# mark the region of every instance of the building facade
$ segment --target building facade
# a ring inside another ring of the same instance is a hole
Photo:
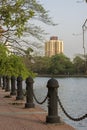
[[[57,39],[59,38],[55,36],[53,36],[49,38],[51,39],[49,41],[45,43],[45,56],[46,56],[50,57],[54,55],[63,53],[63,41]]]

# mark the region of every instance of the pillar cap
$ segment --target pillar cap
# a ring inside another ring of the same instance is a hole
[[[58,88],[59,86],[58,81],[56,79],[52,78],[48,80],[47,85],[48,88]]]

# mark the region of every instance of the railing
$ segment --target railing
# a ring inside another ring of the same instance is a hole
[[[35,106],[33,99],[39,104],[41,105],[41,104],[45,103],[46,100],[48,100],[48,115],[46,117],[46,122],[49,123],[59,123],[61,122],[60,118],[58,114],[58,102],[60,106],[65,115],[70,119],[74,121],[79,121],[84,119],[87,118],[87,114],[85,114],[80,117],[75,118],[71,116],[66,111],[58,95],[58,91],[59,85],[57,80],[53,78],[49,79],[47,83],[48,92],[47,92],[46,96],[42,101],[38,101],[38,99],[37,99],[33,89],[33,82],[34,84],[33,78],[29,77],[26,80],[26,99],[25,108],[34,108]],[[15,78],[13,75],[11,78],[11,93],[9,94],[13,95],[17,95],[16,98],[16,100],[22,100],[24,95],[23,96],[22,83],[23,80],[21,76],[17,77],[17,92],[16,94],[15,83]],[[4,88],[6,91],[6,86],[7,84],[8,87],[8,84],[5,79],[7,77],[3,76],[3,81],[3,85],[5,84],[5,87],[4,85],[3,87],[2,85],[2,89]],[[4,82],[6,82],[6,84],[5,83]]]

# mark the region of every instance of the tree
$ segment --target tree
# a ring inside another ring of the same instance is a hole
[[[16,50],[21,53],[22,51],[24,52],[25,50],[21,47],[24,47],[26,43],[29,49],[29,45],[31,45],[30,41],[29,41],[25,39],[29,39],[29,35],[30,36],[37,38],[38,40],[42,40],[42,35],[46,34],[45,33],[43,29],[41,29],[41,27],[32,23],[32,20],[37,20],[46,24],[50,25],[54,25],[51,19],[48,15],[48,11],[46,11],[42,5],[38,2],[35,0],[1,0],[0,3],[0,35],[0,39],[2,42],[2,44],[6,45],[7,41],[11,47],[15,50]],[[11,69],[11,65],[10,62],[9,63],[11,57],[5,59],[9,62],[5,62],[10,69]],[[11,70],[9,72],[9,68],[8,70],[1,69],[4,70],[2,71],[7,73],[11,72]],[[28,51],[24,53],[27,53],[31,50],[28,50]],[[2,67],[4,67],[3,65]],[[20,68],[19,69],[20,71]]]
[[[6,42],[13,43],[11,44],[14,49],[17,49],[18,44],[20,48],[20,42],[22,45],[29,44],[31,43],[23,38],[26,36],[27,37],[31,36],[36,38],[40,40],[42,40],[42,35],[45,35],[44,30],[41,29],[41,27],[30,23],[32,23],[31,19],[32,20],[38,20],[44,23],[49,25],[53,25],[53,24],[50,17],[48,15],[48,11],[46,11],[42,5],[38,2],[35,0],[1,0],[0,3],[0,16],[1,26],[4,31],[2,32],[1,33],[3,37],[2,37],[4,45]],[[19,38],[22,36],[22,39]]]
[[[26,68],[24,63],[23,62],[22,58],[16,55],[10,55],[7,60],[6,64],[4,65],[6,65],[5,70],[5,74],[11,76],[13,75],[17,77],[20,75],[25,79],[26,78],[29,76],[29,72],[27,68]]]
[[[24,79],[28,77],[28,76],[32,76],[33,78],[34,74],[30,71],[28,71],[30,70],[26,68],[24,63],[22,59],[22,57],[15,55],[8,55],[7,50],[7,49],[4,45],[0,45],[0,73],[1,75],[5,75],[12,76],[13,75],[17,77],[17,76],[21,75]]]
[[[84,59],[79,56],[76,56],[73,60],[74,68],[76,73],[78,74],[85,73],[85,64]]]
[[[68,58],[63,54],[58,54],[56,55],[51,57],[51,62],[49,71],[51,72],[49,73],[56,74],[72,74],[73,72],[73,67],[72,63],[69,58]]]
[[[33,65],[32,64],[33,58],[31,54],[33,51],[33,49],[29,47],[29,49],[28,47],[25,51],[24,49],[24,53],[23,60],[27,68],[30,69],[32,67],[29,67]]]
[[[3,72],[5,69],[5,65],[7,61],[7,51],[8,51],[6,47],[4,45],[0,44],[0,74],[3,74]],[[3,71],[2,69],[3,67]]]
[[[74,70],[73,69],[73,65],[69,58],[68,59],[65,55],[61,54],[57,54],[57,55],[50,57],[44,57],[46,56],[42,57],[38,56],[40,57],[33,57],[35,63],[34,64],[30,64],[30,66],[28,67],[32,68],[30,69],[39,74],[73,74]]]
[[[50,64],[50,58],[49,57],[45,57],[44,55],[44,57],[38,56],[39,57],[34,57],[34,63],[35,61],[34,65],[33,63],[31,67],[34,72],[41,74],[48,74],[50,72],[48,72]]]
[[[33,52],[33,49],[29,47],[30,48],[26,48],[28,49],[24,51],[26,55],[26,57],[30,58],[28,57],[30,57],[32,52]]]

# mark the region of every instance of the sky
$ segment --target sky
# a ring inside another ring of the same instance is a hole
[[[47,42],[49,40],[51,36],[58,36],[59,41],[60,40],[63,40],[64,44],[64,54],[68,57],[72,59],[78,54],[84,54],[83,43],[82,24],[83,25],[87,17],[87,3],[83,0],[39,0],[42,5],[43,3],[43,6],[45,9],[49,11],[48,15],[52,18],[53,22],[59,24],[56,26],[51,26],[43,25],[43,27],[48,34],[46,37]],[[87,31],[85,31],[85,47],[87,53]]]

